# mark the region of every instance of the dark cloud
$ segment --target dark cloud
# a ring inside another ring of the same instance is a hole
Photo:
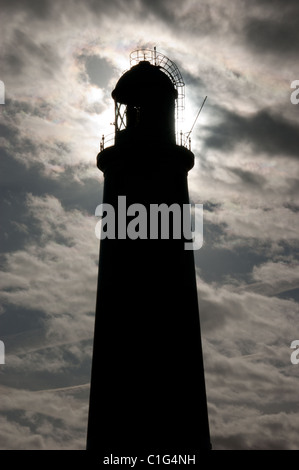
[[[229,171],[236,175],[241,179],[242,185],[245,185],[252,188],[252,189],[257,188],[262,188],[266,182],[266,178],[259,174],[244,170],[238,167],[234,168],[231,167],[227,170]]]
[[[11,141],[17,137],[18,133],[18,132],[17,128],[15,128],[6,124],[7,123],[0,123],[0,137],[4,137],[6,139],[11,140]]]
[[[279,115],[271,113],[267,110],[261,110],[253,115],[242,116],[231,112],[222,110],[223,121],[216,127],[210,129],[211,133],[205,142],[206,147],[221,149],[224,151],[232,150],[236,144],[244,142],[250,145],[255,151],[264,152],[272,156],[278,154],[287,155],[298,158],[299,156],[298,138],[299,132],[299,126],[285,119]]]
[[[191,91],[191,87],[196,87],[196,93],[194,97],[191,98],[194,100],[198,100],[198,104],[200,104],[201,94],[200,96],[200,91],[206,89],[206,85],[205,83],[200,77],[193,75],[184,68],[183,64],[177,62],[176,66],[177,65],[182,75],[183,80],[187,88],[187,90],[190,85],[189,92]]]
[[[13,74],[17,74],[17,75],[21,73],[23,68],[25,65],[25,60],[16,52],[7,52],[4,59],[6,62],[6,66],[8,70],[8,72]]]
[[[121,0],[115,0],[107,2],[108,1],[89,0],[84,4],[87,4],[89,9],[99,14],[105,12],[121,14],[125,13],[129,15],[136,16],[144,20],[149,13],[166,22],[171,22],[175,15],[176,7],[180,6],[180,2],[177,0],[166,0],[162,2],[158,0],[140,0],[137,2],[134,0],[128,0],[125,2]]]
[[[291,289],[277,294],[277,297],[290,300],[293,300],[299,303],[299,288],[295,288],[297,289]]]
[[[243,29],[247,43],[252,49],[256,53],[260,55],[270,53],[276,56],[282,63],[286,57],[297,55],[297,47],[299,36],[298,22],[299,8],[299,4],[297,0],[253,0],[252,5],[254,14],[248,15],[245,19],[245,24]]]
[[[7,124],[5,129],[2,129],[2,136],[10,139],[11,137],[12,126],[18,124],[18,115],[22,115],[37,116],[43,118],[47,118],[52,109],[52,107],[49,102],[39,97],[38,104],[34,104],[34,97],[31,102],[11,99],[12,98],[7,98],[4,113],[4,115],[9,123]],[[18,132],[17,127],[14,131],[16,138]]]
[[[289,209],[293,212],[295,213],[299,212],[299,205],[292,202],[287,202],[284,204],[284,208],[285,207]]]
[[[11,351],[21,344],[17,341],[14,341],[19,335],[21,332],[25,338],[26,335],[23,333],[27,333],[32,330],[44,330],[44,334],[45,332],[44,324],[46,317],[45,313],[40,311],[29,310],[23,307],[22,308],[11,305],[5,307],[5,312],[3,312],[0,318],[1,323],[1,339],[5,338],[7,345]],[[35,346],[35,344],[31,344],[31,348]],[[9,337],[12,337],[11,341],[9,341]]]
[[[277,20],[261,19],[253,18],[248,21],[244,30],[247,42],[257,53],[262,54],[270,52],[276,55],[287,54],[285,55],[296,54],[297,56],[298,51],[297,49],[299,37],[299,32],[297,18],[284,18],[283,13],[281,19]]]
[[[65,167],[64,171],[57,177],[46,176],[44,165],[39,162],[31,162],[27,165],[2,149],[0,149],[0,189],[1,199],[0,204],[1,214],[0,251],[4,252],[19,249],[29,242],[38,242],[40,231],[27,211],[26,202],[26,195],[31,194],[36,196],[53,195],[60,200],[63,207],[67,210],[79,209],[94,216],[96,206],[102,202],[102,182],[94,178],[87,178],[80,183],[76,178],[76,167]],[[15,135],[10,128],[8,131]]]
[[[235,279],[239,282],[249,282],[251,279],[253,267],[266,261],[268,256],[267,251],[263,255],[262,250],[258,251],[253,247],[245,246],[236,246],[233,250],[222,248],[217,248],[217,244],[211,241],[209,232],[212,231],[208,224],[204,224],[204,245],[195,255],[196,266],[200,269],[201,276],[204,281],[208,283],[221,283],[228,279]],[[214,225],[213,231],[213,235],[215,238],[215,230],[217,230]]]
[[[92,338],[80,341],[76,345],[76,355],[72,350],[72,345],[59,345],[55,344],[51,345],[46,339],[45,330],[37,329],[32,331],[39,334],[47,346],[43,346],[41,340],[38,345],[37,341],[22,351],[18,343],[18,351],[10,350],[10,354],[16,354],[19,360],[15,366],[11,365],[11,374],[2,374],[2,385],[8,386],[13,386],[15,382],[14,372],[19,375],[19,380],[23,388],[30,390],[41,390],[55,388],[69,387],[78,385],[88,383],[90,375],[90,367],[91,365],[90,354],[92,346]],[[9,338],[4,337],[7,346],[13,347]],[[23,361],[24,369],[22,373],[19,369],[19,361]],[[33,310],[31,313],[33,318],[35,317]],[[31,361],[31,367],[28,367]]]
[[[292,12],[299,9],[298,1],[296,0],[287,0],[287,2],[284,0],[255,0],[251,3],[255,3],[257,5],[268,8],[268,12],[273,14],[273,9],[277,8],[277,14],[280,16],[285,10],[289,11],[291,9]]]
[[[286,178],[286,182],[288,185],[288,193],[291,198],[292,196],[292,201],[289,203],[291,204],[290,210],[294,210],[295,209],[291,209],[292,206],[294,208],[297,204],[297,203],[299,195],[299,179],[295,177],[288,177]]]
[[[204,209],[206,211],[213,212],[218,210],[221,206],[221,204],[220,203],[216,203],[211,201],[203,201]]]
[[[109,81],[112,77],[114,73],[114,67],[104,58],[99,57],[94,55],[87,56],[81,55],[78,59],[85,64],[86,72],[88,76],[90,83],[94,84],[101,88],[107,87]]]
[[[16,77],[23,73],[26,69],[30,70],[30,67],[38,67],[39,77],[54,77],[62,63],[62,60],[59,55],[59,50],[45,41],[40,42],[36,40],[35,36],[25,30],[15,29],[10,41],[10,45],[5,47],[4,52],[1,58],[2,66],[2,73],[5,79],[8,77],[8,84],[10,76]],[[32,81],[34,77],[33,72],[28,72],[28,79]]]
[[[53,2],[50,0],[43,0],[42,2],[38,0],[12,0],[8,1],[2,0],[1,3],[1,8],[5,11],[11,12],[18,11],[24,11],[33,16],[43,20],[49,20],[50,15],[53,7]]]

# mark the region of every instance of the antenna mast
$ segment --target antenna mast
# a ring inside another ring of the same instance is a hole
[[[188,140],[197,120],[200,113],[204,105],[207,98],[207,96],[205,96],[204,100],[198,112],[191,128],[188,134],[187,135],[186,140]]]

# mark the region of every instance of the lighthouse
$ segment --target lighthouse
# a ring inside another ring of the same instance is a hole
[[[155,50],[142,49],[133,52],[130,57],[131,68],[121,76],[112,93],[115,106],[115,130],[114,141],[109,143],[103,138],[96,165],[104,173],[103,216],[107,215],[107,208],[113,208],[114,219],[110,228],[103,222],[100,252],[87,439],[87,449],[100,452],[104,455],[130,455],[163,453],[190,454],[211,449],[194,259],[194,252],[186,247],[186,238],[182,225],[172,223],[189,203],[188,184],[188,173],[194,165],[194,156],[183,136],[177,133],[177,124],[184,100],[184,83],[178,67],[169,59]],[[151,225],[153,209],[158,216],[155,231]],[[128,225],[134,226],[134,237]]]

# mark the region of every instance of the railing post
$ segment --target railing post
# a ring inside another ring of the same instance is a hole
[[[100,145],[100,151],[103,151],[104,149],[104,142],[105,138],[103,134],[102,137],[102,139]]]

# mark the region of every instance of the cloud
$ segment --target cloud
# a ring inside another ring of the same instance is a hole
[[[6,2],[3,6],[4,10],[9,11],[13,11],[17,12],[22,11],[27,11],[28,15],[32,15],[32,14],[40,19],[47,20],[49,19],[49,15],[51,12],[53,6],[53,2],[46,0],[42,4],[37,0],[26,0],[26,2],[19,0],[13,0],[10,2]]]
[[[271,52],[275,55],[280,54],[294,55],[296,52],[296,44],[299,38],[297,24],[294,18],[290,21],[284,23],[284,19],[275,20],[257,19],[256,18],[248,20],[245,32],[248,43],[260,54]]]
[[[270,53],[277,57],[283,61],[285,57],[292,58],[296,52],[296,44],[298,41],[298,35],[297,18],[299,10],[297,1],[292,0],[284,3],[280,0],[274,0],[272,3],[267,0],[263,0],[260,2],[255,2],[254,14],[248,16],[244,30],[246,39],[255,52],[266,55]]]
[[[63,393],[40,392],[32,393],[25,390],[16,390],[11,388],[1,387],[2,404],[1,405],[1,416],[0,449],[17,450],[45,450],[80,449],[84,450],[85,446],[85,439],[87,414],[88,410],[86,405],[75,391]]]
[[[90,215],[94,214],[95,208],[102,200],[103,181],[95,164],[91,167],[83,163],[77,166],[71,166],[59,161],[57,154],[57,164],[44,162],[34,158],[32,154],[37,150],[29,142],[27,152],[32,158],[28,160],[16,158],[11,149],[0,150],[1,157],[0,162],[1,170],[0,174],[1,196],[0,203],[2,218],[0,237],[1,243],[1,252],[21,250],[25,245],[32,245],[38,241],[41,234],[41,226],[28,210],[26,202],[28,193],[38,197],[52,195],[59,201],[66,210],[83,210]],[[58,152],[58,145],[54,155],[52,153],[53,160]],[[33,152],[30,154],[30,147]]]
[[[42,392],[43,389],[62,388],[89,383],[91,361],[97,274],[98,242],[94,233],[95,219],[77,210],[64,210],[59,200],[52,196],[42,197],[27,195],[26,208],[31,218],[31,229],[33,219],[40,235],[26,242],[23,248],[6,254],[1,274],[1,304],[5,307],[0,317],[2,327],[1,336],[6,346],[6,367],[1,372],[1,383],[6,386],[1,389],[2,403],[0,447],[4,449],[85,449],[88,402],[88,388],[82,392],[77,388],[56,392]]]
[[[257,284],[249,285],[247,289],[256,291],[262,289],[264,295],[278,295],[284,292],[287,292],[299,288],[299,269],[296,262],[290,263],[279,261],[281,262],[273,262],[269,261],[253,268],[253,280],[258,282]]]
[[[299,130],[297,125],[285,119],[266,110],[260,110],[259,112],[250,116],[243,116],[227,111],[222,111],[223,117],[222,121],[212,132],[212,137],[208,137],[205,141],[205,145],[208,149],[213,148],[220,149],[226,152],[232,150],[237,143],[242,142],[248,143],[253,149],[253,151],[264,152],[270,156],[277,155],[289,155],[298,158],[299,154],[298,151],[297,138]]]
[[[217,287],[206,283],[199,279],[198,284],[199,305],[202,330],[204,358],[211,433],[214,449],[296,449],[297,444],[296,431],[299,416],[296,388],[299,370],[290,363],[290,343],[296,335],[298,304],[289,300],[283,300],[276,297],[268,298],[260,293],[240,291],[233,285]]]
[[[207,212],[205,215],[207,220],[217,224],[222,223],[226,225],[229,236],[267,241],[285,241],[296,247],[297,245],[298,222],[298,218],[294,218],[293,212],[287,208],[283,207],[274,207],[270,208],[256,207],[247,207],[245,212],[243,205],[235,206],[233,210],[230,207],[226,209],[224,202],[223,208],[215,213]]]
[[[6,39],[6,45],[5,52],[2,56],[2,77],[7,84],[6,88],[6,92],[9,98],[13,95],[14,87],[16,84],[21,91],[29,87],[32,89],[37,78],[33,71],[38,64],[39,72],[39,76],[42,81],[50,81],[57,77],[61,72],[63,65],[63,60],[58,49],[55,46],[53,42],[43,38],[38,39],[30,34],[25,25],[11,29],[9,34]]]
[[[28,210],[37,221],[41,231],[41,236],[38,246],[36,243],[28,244],[25,249],[6,254],[6,262],[1,277],[3,282],[0,296],[3,303],[34,310],[45,312],[48,318],[47,325],[49,336],[55,335],[57,339],[76,340],[90,335],[92,330],[93,318],[90,314],[94,312],[97,269],[97,242],[94,233],[95,222],[93,218],[84,215],[78,211],[64,211],[58,200],[50,196],[42,198],[28,196],[27,202]],[[69,330],[69,318],[72,318],[72,331]]]
[[[109,63],[105,58],[101,58],[96,55],[92,55],[88,56],[80,56],[80,60],[85,64],[86,72],[91,83],[96,85],[101,88],[105,88],[108,84],[113,75],[113,69]]]
[[[230,171],[235,174],[241,179],[243,187],[246,186],[253,188],[259,188],[266,184],[266,179],[264,176],[248,171],[244,170],[240,168],[234,168],[230,167],[229,170]]]

